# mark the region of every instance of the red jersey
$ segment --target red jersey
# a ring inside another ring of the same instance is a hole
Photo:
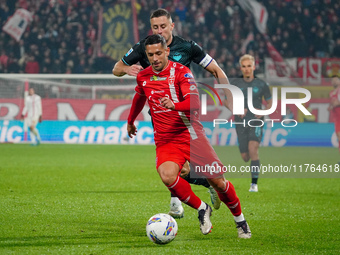
[[[200,135],[204,134],[203,127],[199,121],[199,115],[198,110],[184,112],[175,110],[167,109],[161,105],[160,100],[164,97],[168,97],[175,103],[181,102],[189,96],[192,95],[199,96],[198,90],[196,85],[193,81],[193,76],[189,68],[178,63],[173,62],[169,60],[166,68],[160,72],[155,72],[150,66],[137,74],[137,85],[135,89],[136,92],[141,95],[145,95],[147,98],[151,113],[154,129],[154,137],[156,145],[157,145],[169,142],[182,143],[190,143],[190,139],[195,139]]]
[[[335,100],[340,101],[340,88],[338,88],[334,89],[334,90],[330,92],[330,97],[332,101]],[[337,106],[332,109],[333,116],[336,121],[339,121],[340,119],[340,106]]]

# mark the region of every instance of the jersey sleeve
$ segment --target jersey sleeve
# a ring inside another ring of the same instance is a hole
[[[37,99],[38,114],[38,116],[42,116],[42,103],[40,95]]]
[[[180,89],[182,94],[184,98],[188,95],[190,94],[195,95],[199,95],[199,94],[196,83],[192,74],[192,73],[189,68],[183,66],[183,68],[179,74],[178,81],[179,79],[180,85]]]
[[[194,111],[199,109],[199,95],[196,83],[195,84],[194,78],[189,68],[188,68],[184,66],[180,68],[181,72],[178,75],[178,79],[180,90],[184,99],[182,102],[175,103],[175,110],[182,111],[187,111],[192,110]]]
[[[211,56],[206,53],[202,48],[202,47],[197,44],[196,42],[192,41],[191,42],[192,60],[195,63],[203,67],[204,68],[206,68],[211,62],[213,60]]]
[[[29,97],[26,97],[24,107],[22,111],[22,116],[25,116],[27,112],[28,108],[28,99],[27,98]]]
[[[270,93],[269,84],[265,82],[264,83],[264,98],[266,101],[272,98],[271,91]]]
[[[141,41],[136,44],[124,55],[122,59],[123,63],[130,66],[135,64],[139,62],[143,57],[143,50],[142,43]]]
[[[144,96],[145,94],[143,87],[143,81],[142,83],[139,73],[137,76],[137,86],[135,88],[135,92],[139,94],[140,95]]]

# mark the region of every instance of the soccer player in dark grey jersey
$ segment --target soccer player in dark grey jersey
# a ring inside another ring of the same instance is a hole
[[[241,57],[239,61],[241,70],[243,75],[242,78],[231,79],[231,83],[241,89],[244,95],[245,107],[244,105],[245,113],[243,116],[235,115],[235,123],[246,123],[244,124],[235,124],[239,144],[239,148],[242,158],[246,162],[251,161],[252,179],[249,191],[252,192],[257,192],[258,188],[257,184],[260,164],[258,151],[262,136],[263,127],[261,127],[261,121],[256,121],[256,119],[263,119],[263,116],[259,116],[255,115],[249,110],[247,102],[248,100],[248,88],[251,87],[253,94],[253,105],[255,109],[262,109],[262,100],[265,99],[266,103],[266,109],[270,109],[272,102],[271,93],[268,84],[262,80],[257,78],[254,76],[255,64],[255,60],[253,56],[246,54]],[[251,126],[247,125],[249,120],[251,120]]]
[[[174,36],[172,32],[174,28],[170,13],[164,9],[158,9],[151,14],[150,19],[151,27],[153,34],[160,34],[165,38],[167,45],[170,49],[169,59],[189,67],[191,62],[197,63],[212,74],[222,84],[228,84],[229,82],[227,77],[223,70],[218,65],[214,59],[210,56],[195,42],[186,40],[178,36]],[[146,55],[144,43],[146,38],[135,45],[125,54],[121,60],[116,63],[112,71],[115,76],[122,76],[126,74],[133,76],[137,76],[138,72],[144,68],[148,67],[150,64]],[[220,207],[220,201],[217,194],[210,186],[205,179],[190,179],[187,175],[186,180],[190,183],[201,185],[208,187],[213,205],[216,210]],[[176,218],[182,218],[184,210],[179,199],[172,196],[170,210],[169,214]],[[182,170],[183,176],[189,173],[189,169],[188,165],[185,165]],[[231,94],[229,90],[223,90],[228,98],[232,98]],[[232,101],[228,101],[228,105],[231,110]],[[140,65],[137,64],[139,61]]]

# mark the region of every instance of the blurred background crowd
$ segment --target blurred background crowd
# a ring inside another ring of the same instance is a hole
[[[1,30],[0,35],[0,73],[110,73],[116,61],[105,57],[97,57],[98,21],[99,11],[103,5],[115,4],[118,0],[0,0],[0,24],[2,28],[9,17],[19,8],[24,8],[33,13],[33,21],[27,28],[19,42],[17,42]],[[224,71],[231,77],[238,74],[238,59],[245,51],[255,56],[257,68],[262,71],[264,58],[268,56],[264,38],[257,30],[250,14],[245,13],[235,0],[216,0],[212,1],[202,0],[136,0],[136,8],[138,15],[138,27],[140,40],[151,33],[149,19],[151,11],[161,7],[169,10],[175,23],[175,34],[187,39],[194,40],[206,50],[219,64]],[[284,58],[297,57],[340,57],[340,1],[333,0],[259,0],[267,8],[268,14],[267,33],[272,43]],[[241,47],[244,41],[253,37],[245,50]]]

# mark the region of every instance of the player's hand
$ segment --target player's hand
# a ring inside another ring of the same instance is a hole
[[[337,100],[332,100],[331,103],[331,105],[333,108],[339,105],[339,101]]]
[[[135,76],[136,77],[138,73],[142,70],[143,70],[143,67],[139,65],[131,65],[133,66],[129,66],[127,69],[127,74],[131,76]]]
[[[168,109],[174,110],[175,108],[175,106],[173,102],[167,97],[163,97],[160,102],[161,102],[162,106]]]
[[[39,123],[43,122],[42,121],[42,116],[40,116],[39,119]]]
[[[132,124],[127,124],[127,128],[128,136],[131,138],[133,138],[134,135],[135,137],[137,133],[137,129],[135,125],[134,124],[130,125]]]

